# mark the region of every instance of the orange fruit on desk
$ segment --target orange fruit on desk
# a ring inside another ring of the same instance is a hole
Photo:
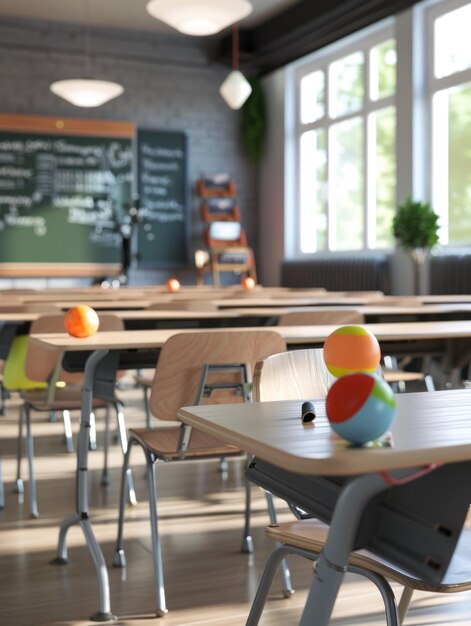
[[[64,317],[64,325],[66,330],[71,336],[81,338],[88,337],[96,333],[99,327],[99,319],[98,315],[94,309],[87,305],[77,305],[69,310]]]
[[[256,285],[255,281],[251,276],[247,276],[242,279],[241,284],[242,288],[248,291],[250,291],[254,289]]]
[[[169,278],[166,282],[166,287],[169,292],[178,292],[180,288],[180,282],[175,278]]]

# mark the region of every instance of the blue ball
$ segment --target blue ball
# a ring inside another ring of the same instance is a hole
[[[381,437],[391,426],[395,416],[395,409],[396,405],[394,395],[388,384],[376,375],[363,373],[355,373],[340,377],[329,390],[326,400],[326,412],[332,429],[343,438],[355,444],[363,444]]]

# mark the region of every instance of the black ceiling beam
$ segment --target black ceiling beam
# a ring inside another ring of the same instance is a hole
[[[263,75],[281,67],[378,21],[407,9],[420,0],[302,0],[302,1],[254,28],[240,31],[240,64],[244,72]],[[230,63],[231,37],[227,36],[221,42],[219,59]]]

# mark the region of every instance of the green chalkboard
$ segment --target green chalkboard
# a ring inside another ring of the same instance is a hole
[[[137,226],[137,261],[139,267],[171,267],[185,264],[188,258],[187,163],[187,136],[182,132],[139,129],[137,133],[137,192],[139,200],[139,220]]]
[[[133,155],[131,138],[115,138],[46,133],[12,132],[1,130],[0,135],[0,263],[69,263],[120,264],[122,259],[122,239],[111,196],[116,186],[131,181]]]

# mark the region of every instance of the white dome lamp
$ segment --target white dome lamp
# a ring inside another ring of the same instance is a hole
[[[233,23],[241,20],[251,13],[253,9],[250,0],[150,0],[145,8],[152,17],[164,22],[184,34],[199,36],[205,36],[217,33]]]
[[[109,81],[82,78],[84,79],[70,79],[53,82],[50,86],[50,91],[72,104],[79,107],[91,108],[100,106],[122,94],[124,90],[123,86],[117,83]]]
[[[239,70],[239,54],[238,31],[237,25],[233,25],[233,32],[232,70],[221,85],[219,91],[221,95],[229,107],[235,110],[240,109],[246,101],[252,92],[252,88],[250,84],[244,76]]]
[[[121,95],[124,91],[124,87],[118,83],[110,81],[88,78],[91,74],[90,29],[88,24],[84,36],[85,73],[86,78],[67,79],[53,82],[49,88],[51,92],[75,106],[87,108],[91,108],[100,106]],[[89,4],[87,1],[86,8],[89,18]]]

